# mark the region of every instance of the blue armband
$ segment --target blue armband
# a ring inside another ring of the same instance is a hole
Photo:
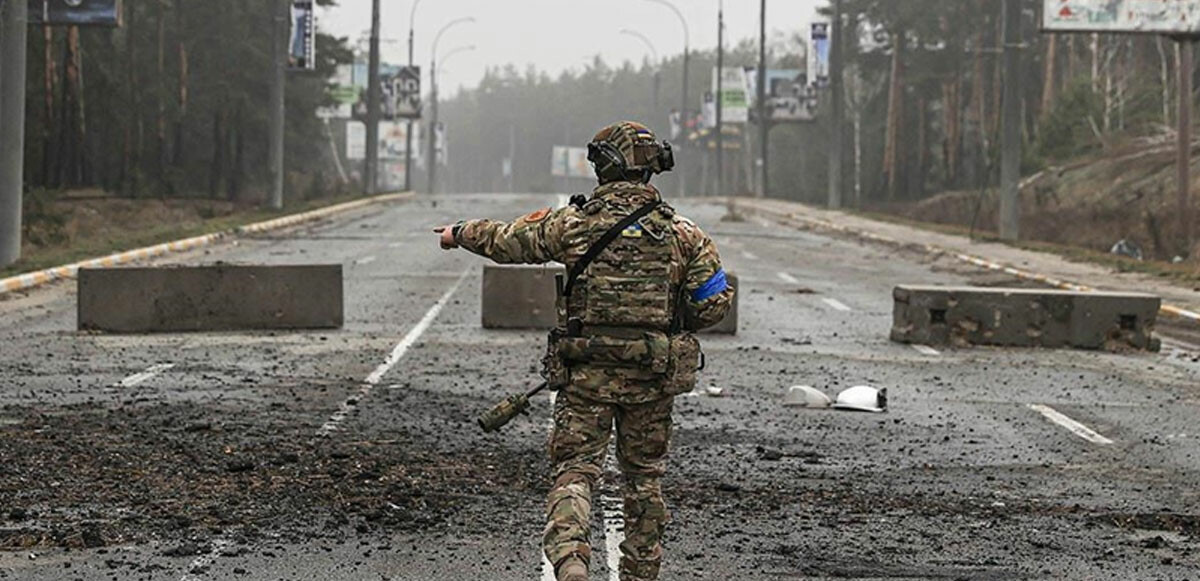
[[[707,282],[693,292],[691,297],[693,301],[698,303],[706,300],[723,292],[728,288],[727,277],[724,269],[719,269]]]

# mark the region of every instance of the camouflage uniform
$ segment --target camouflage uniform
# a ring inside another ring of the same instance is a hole
[[[592,325],[586,356],[568,365],[569,382],[559,391],[549,449],[555,481],[549,494],[543,547],[549,561],[557,567],[573,556],[590,560],[589,528],[592,490],[601,474],[611,432],[616,429],[618,463],[624,478],[625,541],[621,546],[621,580],[657,580],[662,554],[661,538],[669,516],[660,488],[670,436],[673,397],[693,389],[700,346],[691,331],[716,324],[725,316],[735,291],[726,284],[716,246],[698,227],[665,204],[636,224],[595,260],[567,306],[560,303],[560,323],[569,312],[586,311],[589,301],[610,306],[591,316],[590,324],[604,318],[623,323],[618,326]],[[585,204],[538,211],[509,223],[482,219],[458,224],[454,237],[461,247],[500,263],[564,263],[569,269],[604,232],[645,204],[660,199],[657,189],[639,182],[619,181],[600,186]],[[685,313],[683,325],[670,336],[649,328],[626,327],[629,322],[661,318],[661,311]],[[657,259],[636,260],[647,249],[645,236],[658,241]],[[656,289],[652,296],[639,296],[638,290]],[[619,344],[616,355],[607,348]],[[566,350],[562,357],[575,358]]]

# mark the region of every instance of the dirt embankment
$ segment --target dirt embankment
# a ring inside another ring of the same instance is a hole
[[[1190,252],[1184,248],[1175,183],[1174,147],[1160,143],[1129,146],[1106,155],[1051,168],[1024,179],[1021,193],[1022,239],[1078,247],[1106,253],[1120,240],[1125,239],[1140,247],[1146,260],[1170,261],[1178,255],[1200,266],[1200,244]],[[947,192],[910,205],[887,210],[909,219],[969,228],[974,224],[976,233],[987,235],[994,233],[998,210],[998,194],[992,188],[981,196],[979,191]],[[1193,181],[1200,177],[1200,164],[1193,155]],[[1200,200],[1193,194],[1193,215],[1200,215]]]

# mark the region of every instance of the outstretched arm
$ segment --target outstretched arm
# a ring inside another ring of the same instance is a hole
[[[548,208],[539,210],[510,222],[504,222],[486,219],[466,221],[439,229],[442,247],[447,249],[460,247],[501,264],[525,263],[536,264],[562,260],[562,248],[563,232],[574,209],[570,207],[553,211]]]

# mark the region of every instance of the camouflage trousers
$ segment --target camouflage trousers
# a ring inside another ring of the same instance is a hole
[[[621,581],[648,581],[657,579],[663,554],[661,540],[670,517],[661,493],[660,479],[665,469],[665,459],[670,439],[673,398],[669,397],[645,403],[629,405],[594,401],[568,388],[559,392],[554,413],[554,428],[549,443],[549,453],[555,478],[547,503],[547,523],[543,538],[543,548],[549,561],[557,567],[566,558],[577,555],[590,562],[591,547],[589,537],[593,490],[602,473],[610,436],[615,425],[618,463],[624,478],[623,487],[625,539],[621,544],[620,577]]]

